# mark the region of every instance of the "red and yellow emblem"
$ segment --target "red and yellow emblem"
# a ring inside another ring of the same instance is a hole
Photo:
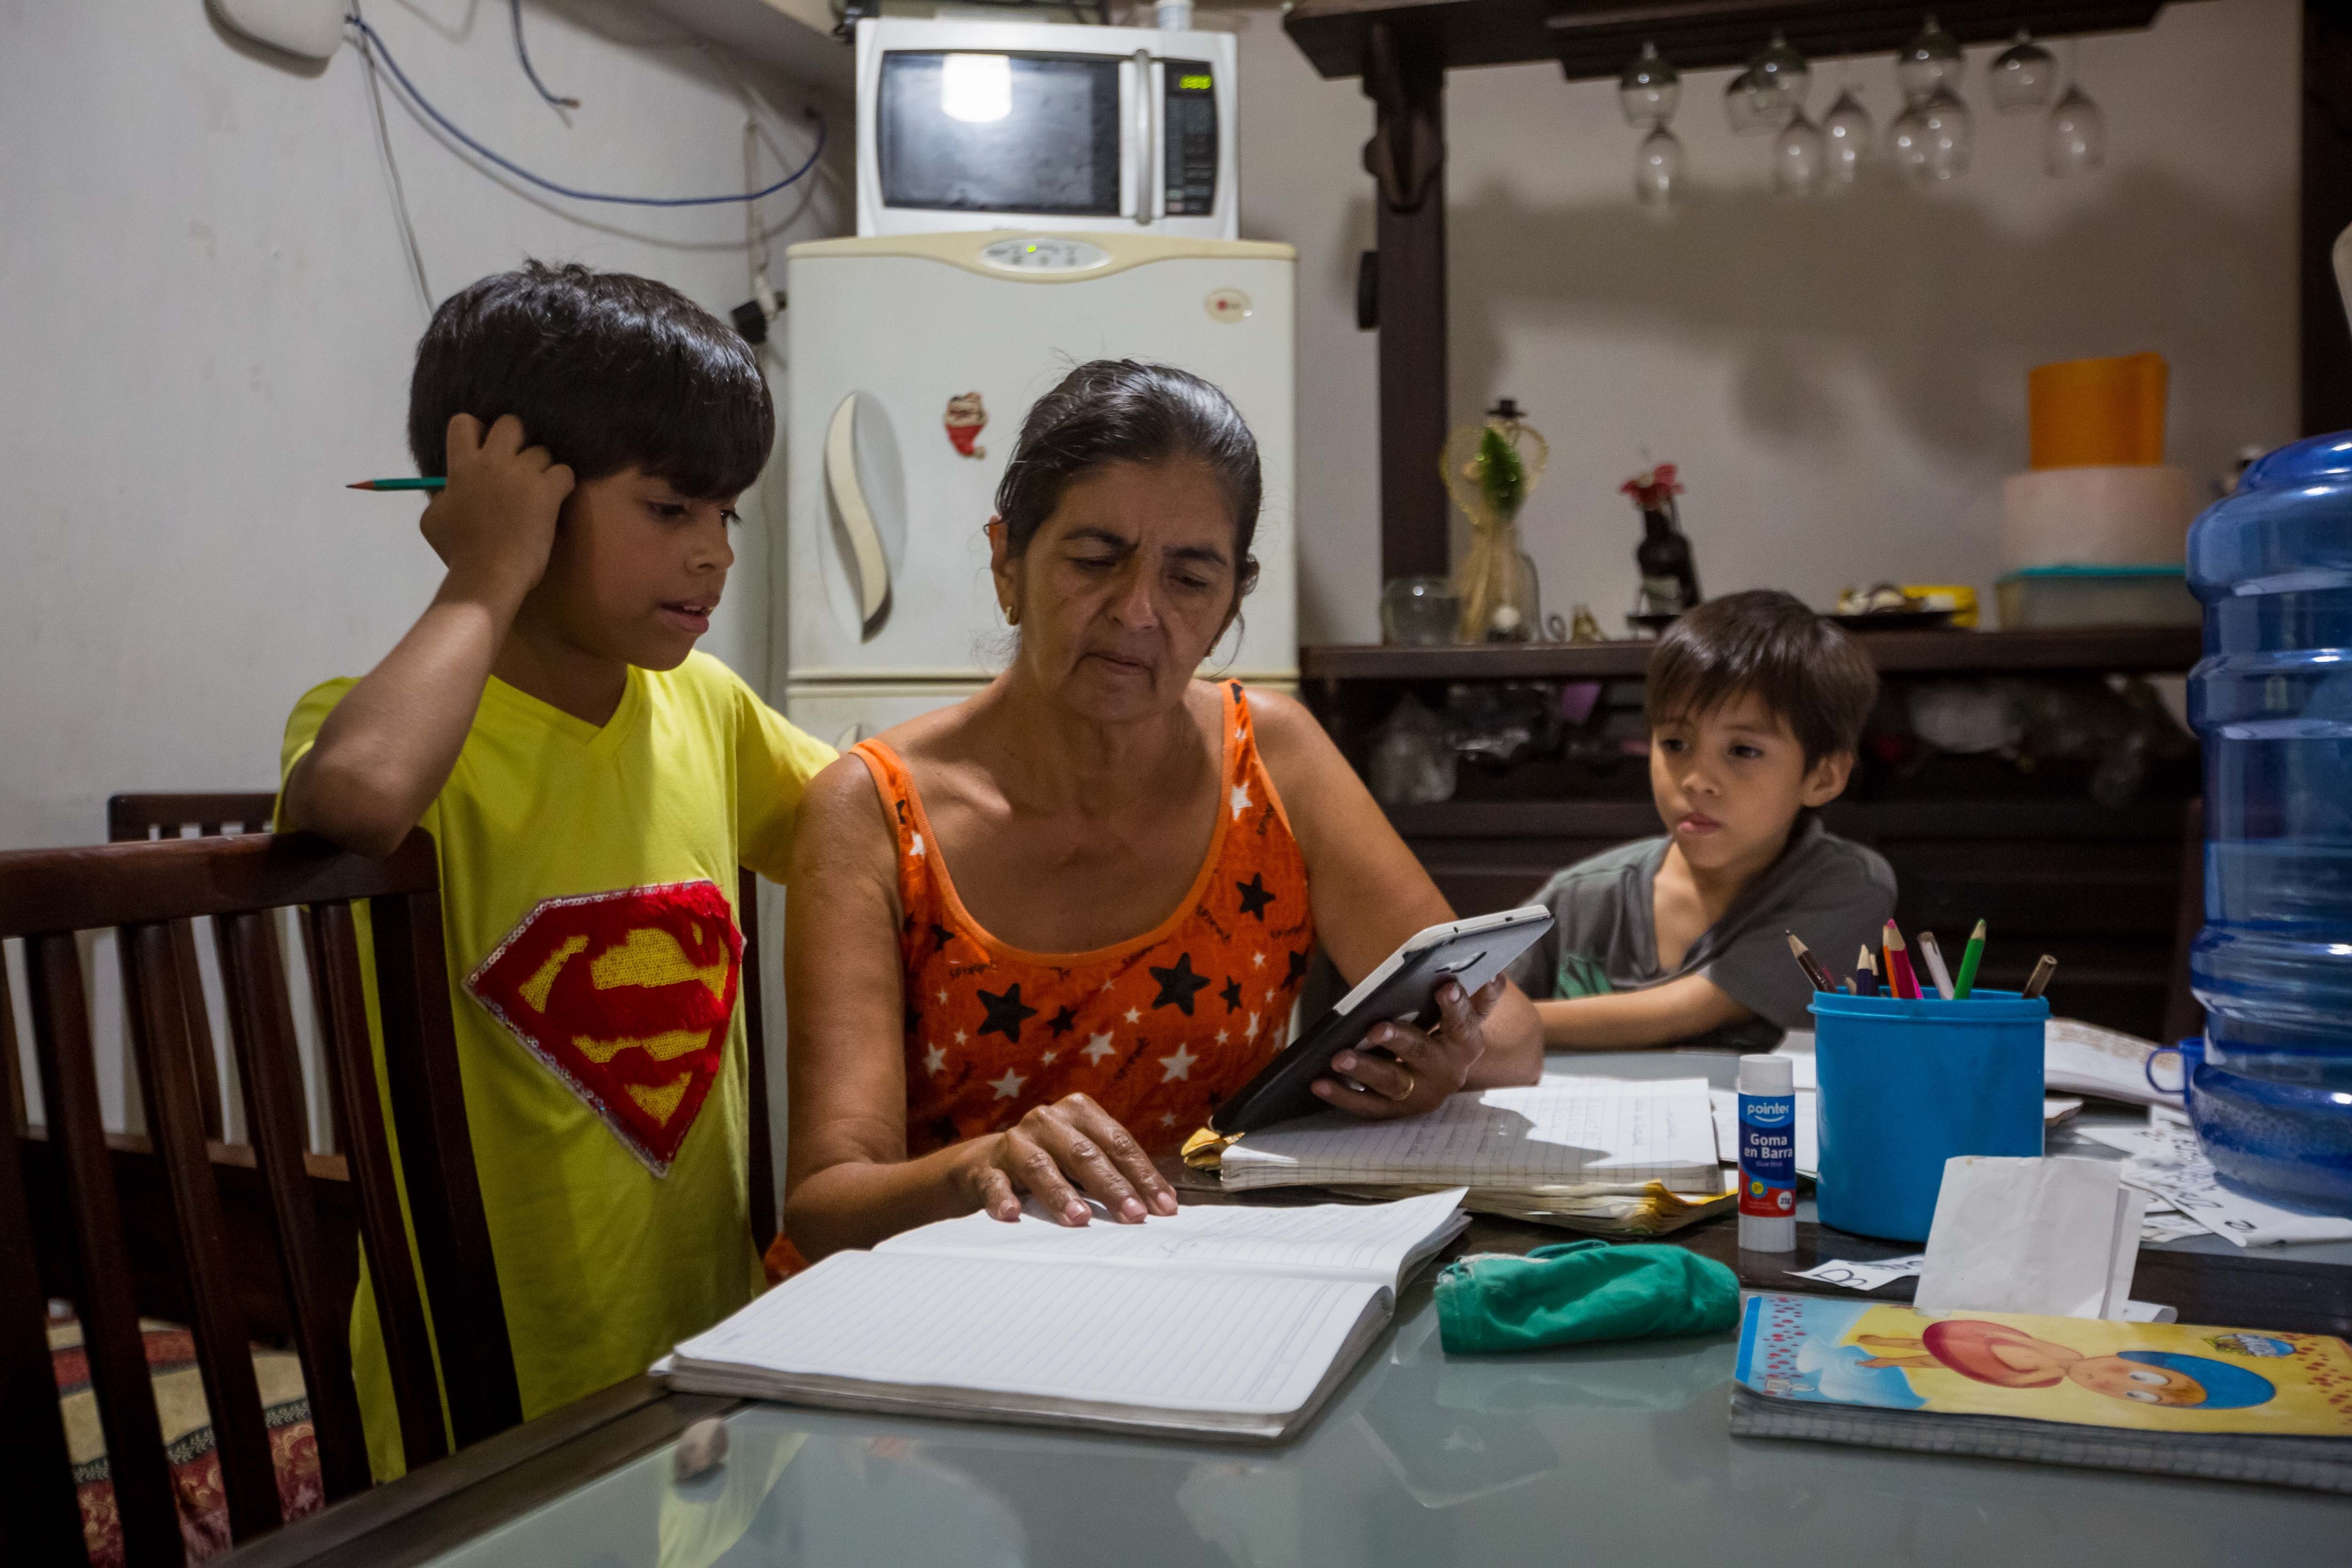
[[[519,1040],[570,1087],[656,1176],[666,1174],[711,1088],[723,1060],[739,991],[741,942],[729,901],[711,881],[699,880],[541,901],[468,977],[465,987]]]

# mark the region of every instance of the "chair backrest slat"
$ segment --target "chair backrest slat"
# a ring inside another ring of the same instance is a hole
[[[768,1069],[757,920],[758,875],[747,868],[739,871],[736,921],[743,945],[740,997],[744,1017],[748,1063],[749,1132],[748,1168],[749,1212],[755,1247],[764,1255],[779,1227],[768,1088]]]
[[[205,1144],[205,1131],[186,1032],[184,978],[173,921],[123,926],[118,937],[126,1018],[144,1090],[150,1138],[161,1163],[190,1289],[191,1330],[222,1475],[231,1536],[240,1542],[274,1530],[283,1520],[252,1357],[229,1260],[226,1226]]]
[[[370,909],[381,1021],[386,1038],[408,1039],[413,1048],[386,1058],[385,1074],[418,1253],[425,1271],[452,1430],[460,1447],[519,1423],[522,1410],[471,1147],[446,986],[420,984],[419,974],[443,972],[446,962],[439,901],[436,896],[375,900]]]
[[[310,906],[309,929],[321,979],[318,993],[323,1042],[346,1088],[346,1121],[338,1132],[353,1180],[360,1220],[407,1467],[412,1471],[448,1452],[448,1442],[419,1287],[394,1181],[390,1142],[383,1121],[360,975],[356,926],[351,903],[336,900]]]
[[[0,1269],[0,1410],[8,1413],[0,1425],[0,1542],[5,1543],[10,1562],[70,1563],[84,1548],[84,1537],[46,1329],[46,1304],[37,1268],[15,1263],[36,1257],[31,1212],[13,1138],[0,1138],[6,1157],[0,1157],[0,1257],[13,1261]],[[5,972],[0,970],[0,1010],[8,1006]],[[10,1050],[5,1066],[13,1072],[16,1059]]]
[[[100,1106],[86,991],[78,946],[70,931],[28,935],[26,946],[28,997],[48,1136],[60,1153],[78,1243],[82,1338],[97,1405],[108,1443],[110,1468],[128,1568],[179,1568],[185,1557],[132,1287],[131,1274]]]
[[[6,1130],[21,1135],[28,1128],[28,1117],[23,1085],[23,1064],[5,954],[0,952],[0,1076],[5,1076],[5,1090],[0,1090],[0,1109],[5,1109]]]
[[[278,1521],[278,1496],[248,1340],[247,1310],[226,1228],[189,1043],[187,967],[175,923],[212,920],[252,1142],[330,1497],[366,1485],[365,1445],[345,1339],[347,1279],[321,1259],[320,1209],[303,1151],[303,1089],[276,911],[305,908],[322,1047],[350,1087],[342,1132],[408,1465],[416,1469],[446,1453],[452,1428],[468,1443],[519,1422],[520,1402],[457,1076],[435,846],[417,832],[388,858],[362,858],[310,836],[256,834],[0,854],[0,938],[25,938],[33,1044],[44,1089],[47,1161],[63,1184],[78,1302],[129,1565],[181,1565],[184,1552],[140,1324],[125,1226],[101,1116],[79,931],[116,927],[128,1021],[213,1426],[233,1536],[245,1541]],[[54,1506],[55,1444],[11,1401],[16,1450],[0,1438],[0,1523],[34,1520]],[[39,1388],[50,1379],[36,1279],[0,1289],[0,1389]],[[362,978],[359,903],[373,936],[384,1061],[382,1092]],[[14,1183],[0,1191],[0,1243],[37,1231]],[[9,1451],[37,1457],[42,1480],[14,1490]],[[428,1289],[446,1375],[438,1379],[425,1324]],[[382,1106],[394,1106],[401,1178]],[[413,1253],[402,1209],[402,1180],[418,1241]]]
[[[351,1369],[347,1304],[331,1300],[322,1275],[320,1229],[306,1169],[301,1070],[295,1042],[290,1005],[271,914],[247,912],[215,918],[223,978],[232,1021],[231,1035],[248,1109],[248,1134],[268,1197],[292,1326],[305,1365],[319,1369],[307,1389],[326,1499],[331,1501],[368,1488],[371,1471]]]

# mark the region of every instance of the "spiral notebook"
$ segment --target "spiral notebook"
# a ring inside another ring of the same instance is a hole
[[[1228,1441],[1280,1441],[1308,1421],[1388,1321],[1401,1283],[1464,1228],[1459,1190],[1388,1204],[1268,1209],[1203,1205],[1126,1226],[1103,1220],[1075,1229],[1032,1214],[1010,1225],[979,1214],[919,1228],[864,1252],[837,1253],[772,1289],[714,1329],[684,1342],[653,1369],[678,1389],[849,1409],[1137,1431]]]
[[[1460,1093],[1427,1115],[1370,1123],[1332,1111],[1246,1135],[1221,1153],[1221,1182],[1228,1190],[1291,1185],[1355,1186],[1411,1184],[1459,1184],[1483,1189],[1536,1190],[1658,1182],[1674,1193],[1715,1194],[1723,1186],[1706,1079],[1633,1081],[1556,1075],[1534,1086]]]

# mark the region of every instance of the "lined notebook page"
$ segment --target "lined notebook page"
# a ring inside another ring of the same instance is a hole
[[[1333,1112],[1252,1134],[1223,1153],[1222,1181],[1228,1189],[1297,1184],[1457,1183],[1484,1187],[1660,1181],[1674,1190],[1714,1192],[1721,1185],[1706,1079],[1644,1081],[1549,1077],[1538,1086],[1457,1094],[1429,1115],[1367,1124]]]
[[[719,1326],[677,1347],[679,1363],[731,1364],[785,1376],[776,1392],[789,1395],[791,1379],[821,1379],[887,1387],[926,1386],[1162,1410],[1286,1415],[1308,1400],[1383,1285],[1291,1276],[1176,1271],[880,1251],[839,1253],[771,1290]]]
[[[1173,1216],[1150,1216],[1139,1225],[1121,1225],[1099,1216],[1088,1226],[1073,1228],[1030,1212],[1010,1224],[979,1214],[927,1226],[883,1242],[875,1251],[1033,1256],[1059,1261],[1082,1258],[1315,1269],[1393,1284],[1406,1258],[1434,1235],[1452,1230],[1462,1194],[1460,1189],[1376,1205],[1328,1204],[1281,1209],[1199,1205],[1182,1208]]]

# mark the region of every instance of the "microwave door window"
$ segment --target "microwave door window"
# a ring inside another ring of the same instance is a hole
[[[1119,58],[1112,57],[1066,57],[996,53],[891,51],[883,58],[877,120],[878,169],[883,204],[898,208],[1116,217],[1120,210]]]

